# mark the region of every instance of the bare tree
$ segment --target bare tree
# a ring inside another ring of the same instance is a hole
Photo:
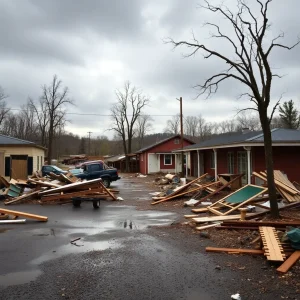
[[[137,119],[137,120],[134,132],[135,132],[135,136],[137,137],[138,141],[138,147],[140,150],[143,146],[144,139],[145,135],[149,133],[152,129],[152,122],[154,121],[152,117],[149,115],[140,115]]]
[[[250,113],[245,111],[241,111],[238,115],[236,119],[237,123],[237,130],[240,131],[244,128],[248,128],[249,130],[254,131],[261,130],[261,125],[259,117],[260,116],[256,113]]]
[[[195,116],[187,116],[184,120],[184,133],[189,136],[196,137],[197,135],[198,122],[198,118]]]
[[[273,73],[270,63],[270,54],[274,49],[279,48],[290,50],[294,48],[300,41],[291,46],[287,46],[279,42],[279,39],[283,37],[283,33],[268,41],[267,32],[270,28],[270,21],[268,17],[268,8],[272,0],[256,0],[255,3],[258,7],[257,11],[253,4],[252,8],[243,0],[237,0],[237,11],[230,10],[227,6],[221,4],[217,6],[210,4],[210,1],[204,0],[205,4],[201,7],[212,13],[217,14],[226,20],[232,29],[229,34],[223,33],[223,28],[213,23],[205,23],[215,31],[212,37],[226,42],[231,46],[232,52],[229,56],[220,47],[216,50],[198,41],[194,34],[192,42],[184,41],[174,41],[172,38],[167,41],[173,44],[175,48],[179,46],[186,46],[192,50],[187,56],[195,55],[199,51],[203,51],[205,59],[216,58],[228,66],[227,70],[217,73],[210,77],[202,84],[196,85],[200,90],[200,95],[206,93],[209,95],[218,91],[219,85],[228,79],[234,80],[242,84],[246,89],[244,96],[247,96],[255,105],[254,109],[258,111],[264,137],[265,158],[267,171],[268,191],[270,197],[271,215],[275,218],[279,218],[279,213],[276,195],[276,190],[274,180],[272,146],[272,140],[270,126],[271,121],[280,99],[273,108],[270,115],[268,115],[268,109],[271,98],[271,87],[274,77],[280,78],[280,75]]]
[[[8,113],[10,110],[11,109],[7,108],[7,104],[5,100],[8,96],[7,93],[6,95],[2,87],[0,85],[0,126],[2,125],[3,121],[8,114]]]
[[[52,150],[53,141],[55,134],[55,132],[61,128],[65,122],[65,107],[69,104],[73,104],[73,100],[69,99],[68,94],[69,92],[68,87],[62,87],[62,81],[58,79],[57,75],[54,75],[51,83],[48,87],[47,85],[42,86],[42,91],[43,93],[41,97],[41,102],[44,104],[45,112],[47,112],[49,120],[49,126],[47,140],[48,153],[47,155],[48,163],[51,164],[52,155],[53,149]]]
[[[142,92],[135,87],[129,82],[125,82],[123,90],[116,90],[117,102],[113,105],[111,109],[112,117],[113,124],[111,130],[114,130],[122,140],[124,153],[126,155],[132,152],[132,139],[134,135],[134,128],[138,118],[141,114],[143,108],[150,102],[149,98],[142,94]],[[126,172],[130,171],[129,161],[129,157],[126,156]]]
[[[172,119],[167,120],[167,124],[165,129],[164,132],[167,133],[173,134],[175,135],[179,134],[180,122],[180,114],[176,114],[178,115],[172,116]]]
[[[222,121],[218,123],[218,130],[219,128],[218,132],[220,133],[224,133],[235,132],[236,130],[236,124],[234,120],[224,120],[226,121]]]
[[[197,135],[200,139],[200,141],[204,140],[211,136],[211,135],[215,133],[216,129],[216,128],[215,124],[208,122],[200,115],[199,114],[198,119]]]

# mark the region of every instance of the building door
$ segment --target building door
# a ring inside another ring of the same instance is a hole
[[[199,156],[200,162],[200,176],[204,174],[204,154],[205,153],[201,152],[199,154],[200,158]]]
[[[11,177],[15,179],[27,179],[28,176],[27,155],[12,155],[11,158]]]
[[[248,183],[248,169],[247,156],[247,152],[245,151],[241,151],[237,153],[238,163],[238,173],[240,174],[244,173],[244,176],[242,178],[242,185],[244,185]]]
[[[159,156],[155,154],[148,154],[148,173],[154,173],[159,172],[159,162],[158,158]]]

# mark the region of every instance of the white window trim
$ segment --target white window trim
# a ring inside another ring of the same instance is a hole
[[[172,165],[172,154],[164,154],[164,165]],[[170,164],[166,164],[166,159],[165,161],[166,155],[170,155],[171,159],[171,163]]]

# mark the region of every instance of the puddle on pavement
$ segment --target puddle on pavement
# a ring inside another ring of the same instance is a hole
[[[7,286],[18,285],[28,283],[31,281],[34,281],[38,276],[42,274],[42,271],[40,270],[32,270],[30,271],[26,271],[14,272],[3,275],[0,275],[0,286]]]
[[[56,259],[65,255],[71,254],[75,254],[84,252],[95,251],[102,251],[108,249],[114,249],[120,247],[120,244],[113,241],[88,241],[83,238],[73,243],[69,243],[69,244],[58,247],[55,249],[49,251],[39,257],[35,259],[30,262],[32,265],[38,265],[47,261],[51,260]]]

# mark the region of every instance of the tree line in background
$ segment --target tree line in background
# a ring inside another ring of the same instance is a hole
[[[73,105],[74,101],[68,97],[69,92],[68,87],[63,87],[62,82],[55,74],[50,84],[42,86],[41,96],[36,101],[30,98],[16,111],[10,109],[6,101],[8,96],[0,85],[0,125],[2,134],[26,140],[31,141],[52,150],[48,157],[56,159],[63,155],[85,154],[93,156],[115,155],[134,152],[140,149],[176,134],[180,134],[180,118],[179,114],[166,121],[165,132],[152,134],[154,121],[151,115],[142,114],[150,99],[143,95],[141,91],[126,81],[123,90],[117,90],[116,94],[117,102],[113,104],[111,109],[112,129],[115,133],[112,141],[104,135],[88,138],[65,131],[66,120],[66,109],[68,105]],[[197,116],[184,116],[183,133],[197,143],[218,134],[242,131],[243,127],[251,130],[261,130],[259,118],[256,114],[243,111],[238,114],[235,119],[218,122],[209,122],[201,115]],[[279,117],[273,117],[271,128],[287,128],[298,129],[300,125],[300,115],[292,99],[279,106]]]

